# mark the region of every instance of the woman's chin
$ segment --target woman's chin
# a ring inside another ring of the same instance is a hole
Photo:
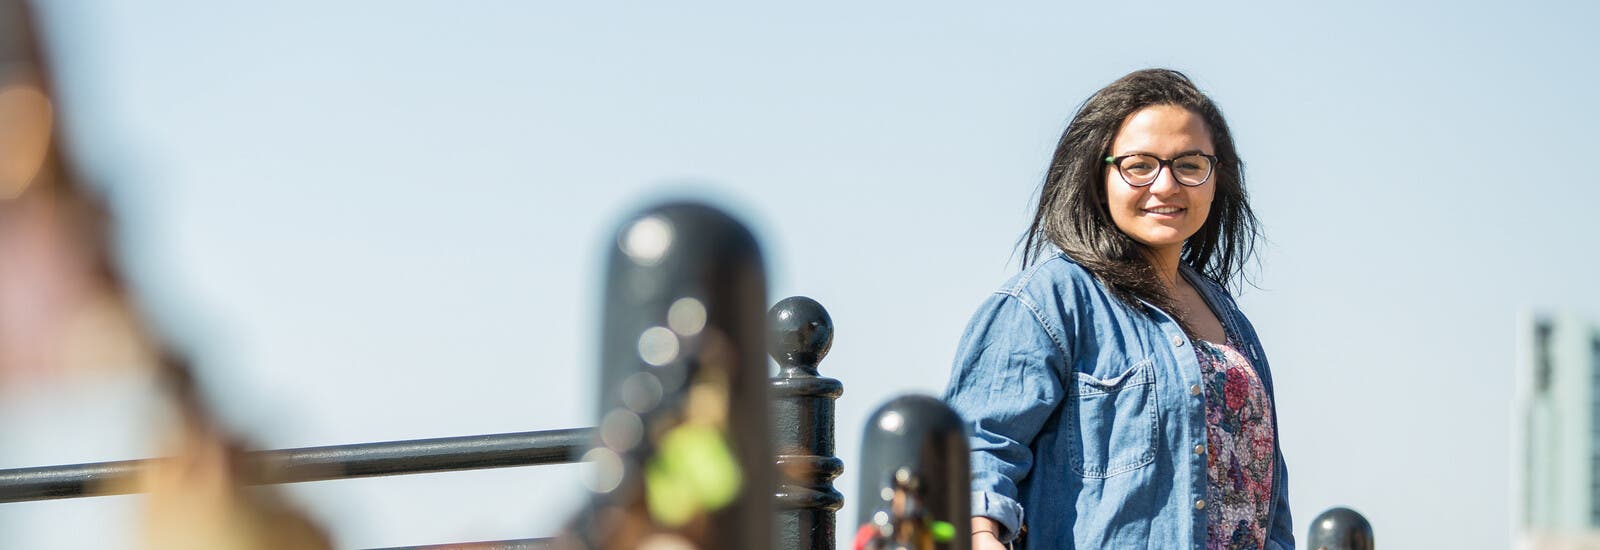
[[[1152,249],[1159,250],[1177,247],[1180,248],[1190,235],[1183,234],[1177,231],[1153,231],[1129,235],[1142,244]]]

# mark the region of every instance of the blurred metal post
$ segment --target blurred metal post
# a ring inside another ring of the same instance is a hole
[[[921,395],[905,395],[889,401],[870,415],[864,431],[859,481],[856,536],[853,550],[968,550],[971,544],[969,448],[960,416],[939,399]]]
[[[818,302],[806,297],[796,296],[783,299],[768,312],[769,352],[779,366],[779,372],[770,382],[771,407],[775,429],[774,440],[780,484],[777,491],[777,548],[788,550],[821,550],[834,548],[836,535],[835,512],[843,506],[843,497],[831,484],[843,470],[843,462],[835,456],[834,419],[835,401],[843,392],[840,380],[819,376],[818,365],[831,347],[833,327],[829,314]]]
[[[744,226],[719,210],[698,204],[672,203],[649,209],[624,222],[610,245],[602,338],[598,440],[585,457],[591,472],[588,482],[595,496],[559,543],[572,547],[609,550],[653,547],[740,550],[771,547],[774,482],[767,400],[762,385],[768,371],[764,355],[766,284],[762,258],[756,240]]]
[[[1374,538],[1371,525],[1365,517],[1349,508],[1335,507],[1320,514],[1311,523],[1307,539],[1307,548],[1311,550],[1374,550]]]

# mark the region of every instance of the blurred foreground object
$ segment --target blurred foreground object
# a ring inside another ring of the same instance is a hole
[[[852,550],[965,550],[971,547],[969,450],[963,422],[957,413],[939,399],[921,395],[904,395],[888,401],[868,417],[861,446],[863,453],[858,488],[857,531]]]
[[[640,549],[741,550],[772,547],[773,465],[765,386],[764,318],[766,283],[762,256],[754,238],[744,226],[720,211],[699,204],[677,203],[651,208],[629,219],[616,235],[608,263],[601,357],[598,444],[584,456],[593,473],[587,481],[595,497],[557,544],[563,547],[601,550]]]
[[[1311,550],[1374,550],[1374,539],[1371,526],[1364,516],[1348,508],[1337,507],[1325,511],[1312,520],[1307,539],[1307,548]]]
[[[127,298],[108,249],[108,217],[102,203],[80,183],[64,159],[51,96],[24,7],[13,0],[0,0],[0,103],[0,394],[21,391],[30,385],[61,377],[103,374],[111,370],[138,369],[152,373],[158,352]]]
[[[168,454],[171,458],[156,459],[143,473],[140,483],[147,496],[143,541],[143,547],[153,550],[210,550],[326,549],[331,547],[326,536],[302,514],[286,505],[270,492],[246,488],[241,482],[241,453],[218,434],[196,431],[182,434]]]
[[[159,379],[173,413],[171,458],[160,461],[137,484],[150,493],[146,505],[144,544],[153,549],[327,548],[326,540],[307,518],[279,504],[271,495],[242,489],[238,445],[221,430],[200,396],[187,363],[147,327],[112,259],[109,216],[100,199],[76,176],[63,153],[45,67],[28,7],[15,0],[0,0],[0,394],[25,391],[28,386],[50,380],[106,374],[115,370],[134,369]]]

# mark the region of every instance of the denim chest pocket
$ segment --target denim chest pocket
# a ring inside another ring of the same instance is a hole
[[[1154,462],[1157,437],[1157,410],[1153,360],[1145,359],[1134,364],[1123,373],[1108,379],[1101,379],[1085,373],[1075,372],[1075,380],[1066,404],[1069,426],[1076,427],[1076,433],[1066,437],[1070,447],[1069,461],[1074,472],[1089,478],[1105,478],[1136,470]]]

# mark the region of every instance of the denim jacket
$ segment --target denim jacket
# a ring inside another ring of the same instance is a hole
[[[1144,315],[1118,300],[1086,270],[1059,253],[1019,274],[988,298],[972,318],[960,342],[945,399],[967,422],[971,450],[973,515],[990,517],[1004,526],[1003,540],[1011,541],[1025,523],[1028,547],[1076,549],[1125,548],[1204,548],[1206,540],[1206,426],[1200,367],[1191,341],[1172,317],[1146,303]],[[1271,399],[1273,384],[1268,363],[1254,330],[1223,287],[1185,265],[1179,271],[1202,295],[1242,353],[1249,358]],[[1287,473],[1278,448],[1266,549],[1290,550],[1294,545],[1287,495]]]

